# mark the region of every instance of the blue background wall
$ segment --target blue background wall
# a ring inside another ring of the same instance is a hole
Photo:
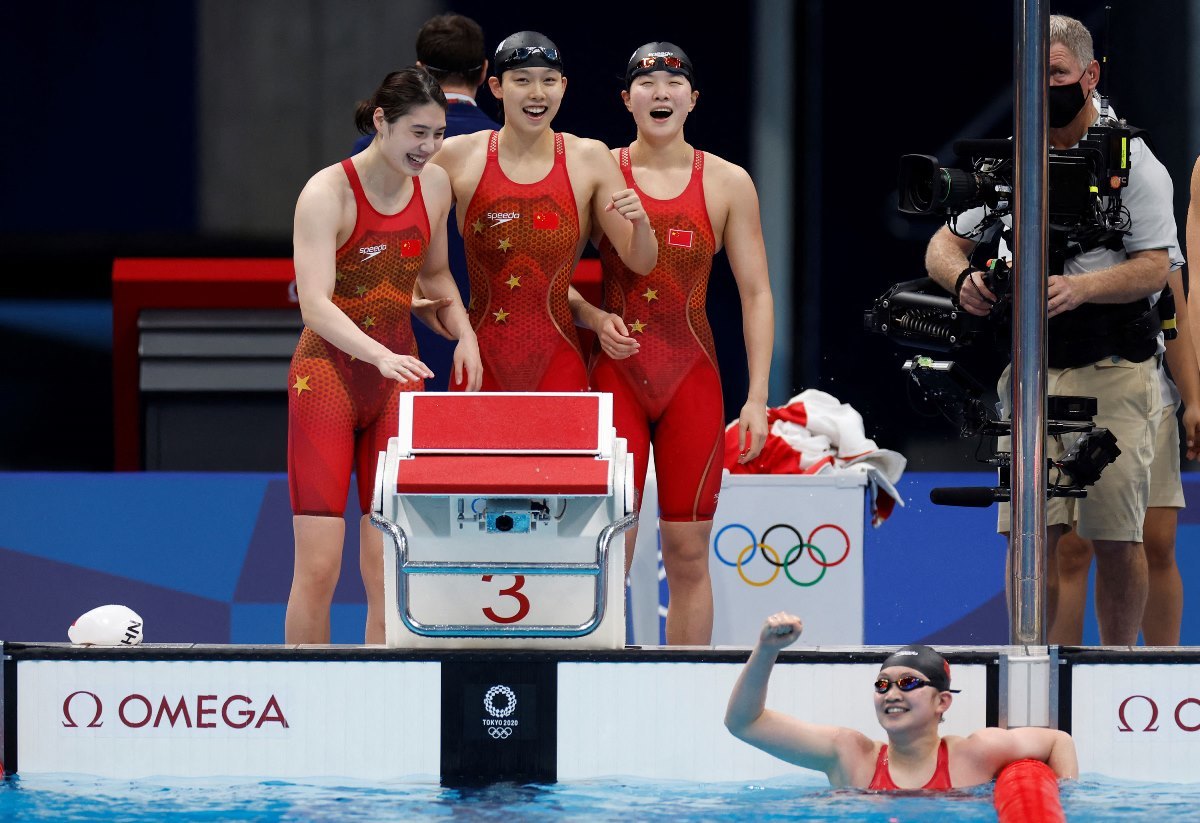
[[[286,477],[272,474],[0,474],[0,575],[4,580],[0,606],[0,639],[65,642],[67,626],[85,610],[108,603],[127,604],[145,618],[147,642],[281,643],[284,613],[291,578],[292,541]],[[906,502],[882,527],[865,531],[865,639],[868,644],[897,644],[921,641],[945,644],[1004,644],[1008,638],[1004,599],[1004,542],[994,534],[994,510],[940,508],[927,503],[929,488],[947,485],[989,485],[989,474],[909,473],[899,485]],[[357,564],[357,512],[350,502],[342,576],[334,597],[332,642],[360,643],[365,619],[365,601]],[[1177,555],[1185,584],[1200,579],[1200,508],[1182,510]],[[1200,644],[1200,607],[1185,605],[1182,643]],[[1200,474],[1185,475],[1185,492],[1192,501],[1200,491]],[[1099,643],[1094,618],[1089,610],[1084,643]]]

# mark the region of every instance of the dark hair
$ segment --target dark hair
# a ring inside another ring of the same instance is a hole
[[[473,87],[478,84],[485,57],[485,44],[483,31],[479,24],[471,18],[457,14],[443,14],[432,18],[424,24],[417,35],[416,46],[417,59],[439,82]]]
[[[447,101],[438,83],[429,72],[418,66],[411,66],[402,70],[389,73],[371,98],[358,104],[355,115],[355,124],[362,134],[374,134],[373,112],[377,108],[382,108],[386,122],[390,124],[420,105],[435,103],[443,109],[447,108]]]

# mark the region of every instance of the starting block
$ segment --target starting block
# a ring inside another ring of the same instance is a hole
[[[386,644],[393,648],[621,648],[625,644],[623,532],[636,525],[632,457],[612,426],[612,395],[592,393],[429,393],[401,393],[398,437],[391,438],[377,465],[372,523],[392,539],[384,548]]]

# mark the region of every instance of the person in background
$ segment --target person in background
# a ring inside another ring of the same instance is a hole
[[[1182,270],[1174,270],[1167,279],[1176,303],[1178,336],[1165,341],[1165,358],[1171,374],[1160,368],[1158,377],[1162,403],[1150,472],[1150,486],[1143,528],[1143,538],[1148,574],[1148,594],[1141,624],[1142,641],[1146,646],[1178,646],[1180,641],[1184,596],[1184,589],[1175,554],[1179,510],[1185,506],[1180,469],[1180,426],[1175,413],[1183,401],[1182,428],[1188,460],[1200,454],[1200,372],[1197,365],[1190,312],[1184,297]],[[1083,641],[1083,626],[1089,573],[1095,546],[1072,530],[1065,533],[1058,543],[1058,607],[1047,638],[1051,644],[1080,645]]]

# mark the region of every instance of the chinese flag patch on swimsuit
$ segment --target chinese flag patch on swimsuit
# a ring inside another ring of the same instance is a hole
[[[421,239],[411,239],[403,241],[400,246],[401,257],[415,257],[420,255],[422,248]]]
[[[667,245],[691,249],[693,244],[693,231],[680,229],[671,228],[668,232],[667,241]]]
[[[558,228],[559,224],[559,215],[551,211],[546,212],[536,212],[533,216],[533,225],[535,229],[546,230],[553,230]]]

